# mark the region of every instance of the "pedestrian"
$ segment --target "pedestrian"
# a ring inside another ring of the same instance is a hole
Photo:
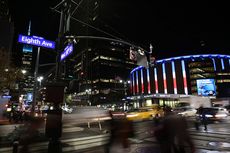
[[[175,121],[174,123],[175,129],[175,137],[173,145],[174,144],[173,150],[174,148],[174,153],[186,153],[185,145],[186,146],[188,146],[190,150],[191,153],[195,153],[195,147],[188,130],[188,126],[186,118],[182,116],[178,116]]]
[[[159,142],[160,146],[161,153],[186,153],[185,147],[183,147],[187,144],[190,148],[190,152],[192,153],[195,153],[195,148],[191,138],[187,130],[187,123],[185,119],[175,114],[171,111],[171,108],[166,106],[164,110],[164,116],[162,120],[159,124],[155,129],[154,133],[158,142]]]
[[[202,105],[198,108],[197,112],[198,116],[199,114],[198,119],[201,124],[203,124],[205,132],[206,130],[207,132],[207,119],[204,108],[203,109],[203,105]],[[197,129],[199,129],[199,125],[196,126],[198,126]]]
[[[115,138],[118,125],[118,121],[117,123],[112,114],[112,112],[110,109],[108,113],[110,118],[108,121],[108,123],[110,135],[108,142],[105,146],[105,153],[110,153],[110,150],[113,144]]]

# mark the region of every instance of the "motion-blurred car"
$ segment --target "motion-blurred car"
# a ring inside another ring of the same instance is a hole
[[[225,110],[226,108],[229,113],[230,115],[230,105],[224,106]]]
[[[204,109],[203,107],[204,114],[208,122],[209,121],[225,121],[223,120],[227,119],[228,114],[229,114],[227,110],[227,109],[219,107],[205,107]],[[199,111],[198,110],[196,115],[197,119],[201,118],[202,117],[202,113]]]
[[[197,110],[195,108],[189,107],[181,107],[177,108],[174,108],[173,111],[174,112],[179,115],[186,117],[192,117],[196,116],[196,114]]]
[[[153,106],[151,107],[144,107],[137,109],[132,110],[127,112],[126,115],[126,116],[128,120],[137,121],[150,120],[157,116],[160,117],[164,115],[164,112],[162,108],[158,107],[153,107]]]
[[[115,119],[120,119],[125,117],[126,114],[127,113],[121,110],[117,109],[112,111],[111,110],[112,117]]]

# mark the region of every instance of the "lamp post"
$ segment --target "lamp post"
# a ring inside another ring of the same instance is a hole
[[[90,107],[91,105],[91,103],[89,99],[89,93],[90,95],[92,90],[91,89],[87,89],[85,90],[87,97],[87,102],[89,105]]]
[[[127,85],[130,84],[130,80],[125,81],[123,80],[119,80],[120,83],[123,83],[123,89],[122,89],[124,92],[124,98],[121,100],[124,100],[124,103],[123,104],[124,110],[128,109],[128,105],[127,107],[126,104],[127,100],[126,102],[127,92]]]
[[[41,88],[41,83],[44,78],[42,77],[44,76],[41,76],[37,78],[37,80],[39,83],[39,88]]]

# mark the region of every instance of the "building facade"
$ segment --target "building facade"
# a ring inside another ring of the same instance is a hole
[[[230,78],[229,80],[230,72],[230,55],[211,54],[205,55],[197,55],[183,56],[164,59],[156,61],[156,66],[147,69],[141,66],[138,67],[132,70],[130,74],[131,86],[131,92],[133,96],[130,97],[131,100],[140,102],[145,104],[147,100],[151,103],[158,103],[162,104],[166,101],[170,103],[174,103],[181,97],[192,95],[196,96],[209,97],[212,99],[220,98],[224,98],[222,92],[229,93],[229,88]],[[230,98],[230,94],[225,94],[225,98]]]
[[[32,100],[32,96],[34,84],[34,71],[32,62],[33,60],[33,47],[31,45],[23,44],[22,51],[22,61],[21,59],[22,64],[21,68],[24,72],[24,75],[22,80],[20,81],[19,86],[20,90],[22,95],[24,95],[24,101],[29,102],[33,101]],[[30,20],[28,28],[28,32],[27,35],[30,35],[31,33],[31,22]]]
[[[130,46],[123,44],[119,42],[115,42],[107,40],[98,40],[94,39],[92,40],[81,40],[75,48],[76,53],[70,57],[69,61],[72,61],[72,66],[74,62],[74,68],[73,75],[75,79],[74,82],[70,83],[71,92],[74,93],[75,100],[77,104],[83,103],[91,105],[105,104],[120,103],[124,97],[129,94],[128,86],[129,74],[132,69],[137,66],[134,62],[129,59],[129,50]],[[70,74],[72,70],[68,72],[68,68],[65,73]]]

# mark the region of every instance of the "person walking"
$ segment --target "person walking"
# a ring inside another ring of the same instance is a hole
[[[197,112],[199,116],[198,119],[201,124],[203,124],[205,132],[206,130],[207,132],[207,118],[205,114],[205,111],[202,105],[198,108]],[[197,129],[199,129],[199,124],[198,127]]]
[[[164,117],[163,117],[162,121],[156,128],[154,133],[155,133],[156,138],[158,141],[160,145],[160,147],[161,153],[186,153],[185,147],[186,143],[188,145],[190,149],[190,153],[195,153],[195,147],[193,142],[187,130],[187,123],[185,119],[185,118],[182,117],[177,115],[172,112],[170,107],[166,107],[164,111],[165,113]]]

